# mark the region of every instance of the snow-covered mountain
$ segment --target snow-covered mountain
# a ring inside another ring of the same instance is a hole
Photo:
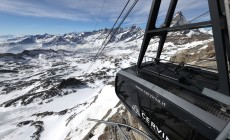
[[[68,50],[75,51],[81,47],[84,46],[84,48],[89,48],[98,47],[111,30],[107,28],[99,30],[90,32],[86,32],[76,33],[75,32],[62,35],[51,35],[47,34],[41,35],[31,35],[19,37],[12,37],[12,38],[0,41],[0,53],[19,53],[26,49],[28,50],[37,49],[55,49],[53,50],[63,49]],[[119,28],[115,35],[110,41],[111,42],[124,42],[122,41],[128,42],[142,37],[143,35],[143,30],[142,30],[138,27],[134,25],[129,28]]]
[[[115,114],[121,113],[119,102],[114,90],[114,79],[116,74],[120,69],[136,64],[144,32],[143,30],[134,25],[129,28],[120,28],[114,37],[100,56],[96,61],[93,59],[99,48],[110,31],[110,29],[103,29],[90,32],[74,33],[70,33],[62,35],[51,35],[47,34],[41,35],[31,35],[20,37],[11,37],[1,41],[0,54],[0,137],[2,139],[53,139],[57,140],[70,139],[98,139],[103,132],[105,127],[103,124],[99,125],[94,122],[87,121],[87,118],[107,120]],[[176,60],[175,55],[182,50],[195,50],[206,53],[202,51],[209,47],[212,41],[212,35],[210,31],[204,30],[195,30],[184,33],[179,32],[169,34],[169,37],[165,43],[165,47],[162,53],[162,59],[170,60],[171,59]],[[154,57],[156,55],[157,43],[158,37],[151,40],[146,56]],[[193,51],[189,57],[196,55]],[[93,62],[94,64],[89,70],[89,67]]]
[[[180,11],[176,13],[171,23],[171,27],[180,26],[181,25],[185,25],[189,23],[182,13],[181,11]]]

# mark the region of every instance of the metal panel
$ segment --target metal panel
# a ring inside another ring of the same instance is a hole
[[[214,42],[215,47],[217,64],[218,68],[218,72],[220,84],[220,92],[224,94],[229,96],[230,94],[229,77],[228,73],[227,60],[225,44],[225,39],[226,39],[224,35],[224,28],[223,26],[224,22],[223,18],[224,19],[223,15],[221,15],[219,2],[216,0],[209,0],[209,7],[211,18],[213,32]]]
[[[138,83],[139,83],[149,89],[152,90],[157,93],[164,98],[170,101],[174,104],[178,106],[184,110],[188,112],[197,118],[215,129],[220,132],[225,126],[226,124],[226,122],[211,114],[188,102],[177,96],[157,86],[136,76],[121,70],[119,73],[120,74],[128,78],[133,80]]]
[[[206,22],[202,22],[190,24],[185,25],[177,26],[166,28],[160,28],[158,29],[150,30],[147,32],[153,35],[158,35],[159,32],[169,31],[168,32],[178,31],[190,29],[194,29],[207,27],[211,27],[211,22],[209,21],[204,21]]]

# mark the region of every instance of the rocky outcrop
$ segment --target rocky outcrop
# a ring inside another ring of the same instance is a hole
[[[67,113],[68,109],[64,109],[66,110],[59,111],[59,112],[47,111],[39,113],[36,113],[31,116],[41,117],[42,118],[47,116],[56,115],[61,115],[59,116],[64,115]]]
[[[210,68],[214,68],[214,70],[217,66],[216,67],[215,55],[215,51],[213,42],[209,42],[206,46],[201,46],[199,45],[193,48],[183,50],[178,52],[170,58],[170,61],[173,62],[179,63],[184,62],[182,63],[190,64],[198,66],[206,67]]]
[[[58,85],[58,89],[69,88],[78,88],[86,86],[87,84],[81,80],[74,78],[69,78],[65,80],[64,80]]]
[[[32,135],[32,137],[31,135],[32,140],[39,140],[40,138],[41,133],[44,131],[43,123],[44,125],[43,121],[39,121],[27,120],[28,121],[24,121],[17,124],[17,127],[22,127],[26,125],[29,125],[30,123],[30,126],[34,126],[36,129],[36,130]]]
[[[30,125],[33,126],[37,129],[36,130],[31,137],[33,140],[39,140],[40,138],[41,133],[44,131],[43,123],[44,125],[43,121],[38,121],[34,122]]]
[[[98,138],[98,140],[105,140],[109,139],[122,140],[124,139],[117,128],[113,126],[106,126],[104,130],[104,134],[100,135]],[[113,116],[108,119],[108,121],[121,123],[124,124],[131,125],[132,121],[131,123],[128,116],[128,111],[122,107],[120,107],[117,112]],[[136,137],[135,137],[133,132],[128,130],[129,129],[122,129],[122,130],[128,139],[133,140],[137,140]]]
[[[62,96],[62,91],[61,93],[58,89],[54,88],[53,88],[43,91],[30,94],[26,94],[13,99],[7,100],[9,101],[4,102],[1,104],[0,105],[1,106],[8,107],[12,106],[16,106],[16,104],[20,102],[20,104],[25,106],[31,103],[36,99],[40,99],[43,100],[51,98],[55,96]]]
[[[130,114],[128,110],[126,110],[124,106],[119,103],[117,106],[118,108],[116,113],[110,117],[109,117],[107,121],[114,122],[116,122],[129,125],[138,129],[142,131],[144,131],[142,127],[134,117]],[[123,138],[121,134],[118,129],[118,128],[115,127],[110,125],[107,125],[104,130],[103,134],[98,137],[98,140],[106,140],[110,139],[117,140],[123,140]],[[122,130],[128,139],[133,140],[140,140],[145,138],[141,136],[136,133],[131,131],[127,128],[127,129],[122,128]],[[89,134],[94,135],[94,132],[97,127],[99,124],[95,124],[97,125],[89,132]],[[86,137],[89,139],[90,139],[90,137]]]
[[[30,124],[34,122],[33,120],[26,120],[28,121],[24,121],[17,124],[17,127],[22,127],[22,126]]]

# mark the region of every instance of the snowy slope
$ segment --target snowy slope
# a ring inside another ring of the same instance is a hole
[[[97,60],[90,70],[88,70],[89,65],[93,62],[92,54],[95,54],[95,50],[85,53],[63,51],[43,50],[25,51],[22,53],[12,56],[1,56],[0,61],[0,69],[1,73],[0,78],[0,115],[2,119],[0,121],[0,137],[3,139],[31,139],[31,136],[38,137],[41,139],[81,139],[87,135],[95,123],[85,120],[88,118],[100,119],[104,118],[109,110],[114,108],[118,101],[113,86],[106,86],[114,81],[114,76],[119,69],[127,67],[136,63],[138,57],[140,42],[136,41],[125,43],[120,42],[114,43],[110,43],[102,56]],[[167,47],[163,52],[163,58],[168,59],[179,50],[186,48],[191,48],[200,45],[204,45],[212,40],[199,41],[182,45],[176,45],[171,42],[166,43]],[[72,78],[84,82],[83,86],[72,85],[68,87],[68,82],[65,88],[59,88],[62,82]],[[155,50],[149,50],[147,56],[155,56]],[[156,46],[155,43],[150,46]]]
[[[9,56],[7,60],[2,56],[1,66],[0,87],[0,115],[2,119],[0,121],[0,137],[4,139],[31,139],[31,136],[43,139],[56,139],[73,138],[82,139],[94,125],[94,123],[86,121],[87,117],[98,119],[102,119],[110,109],[114,108],[118,101],[112,85],[106,86],[108,84],[112,82],[117,71],[121,68],[127,67],[133,61],[137,61],[128,57],[132,50],[123,51],[125,52],[117,57],[117,51],[109,52],[114,55],[109,54],[98,59],[93,67],[86,73],[85,72],[93,60],[90,54],[82,54],[64,51],[42,50],[35,50],[33,51],[25,51],[13,57]],[[66,79],[75,78],[82,81],[87,84],[79,87],[74,85],[70,87],[58,88],[65,78]],[[58,131],[58,135],[55,133]]]

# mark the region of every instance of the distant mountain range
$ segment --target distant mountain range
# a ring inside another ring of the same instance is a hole
[[[0,43],[1,48],[0,49],[0,53],[4,53],[8,52],[13,53],[18,53],[24,50],[25,49],[47,49],[59,46],[71,47],[71,51],[77,49],[77,46],[91,43],[92,44],[93,44],[99,40],[103,40],[107,35],[110,31],[110,29],[104,28],[106,29],[101,29],[96,31],[76,33],[74,32],[62,35],[52,35],[48,34],[40,35],[30,35],[19,37],[15,37],[8,39],[5,40],[1,42]],[[110,42],[129,41],[140,38],[143,36],[143,30],[136,26],[134,25],[129,28],[119,28],[115,35],[111,40]]]
[[[84,32],[78,33],[74,32],[61,35],[52,35],[48,34],[40,35],[30,35],[18,37],[7,35],[9,36],[0,36],[0,53],[19,53],[26,49],[28,50],[39,49],[52,49],[57,50],[62,49],[71,51],[75,51],[79,49],[100,47],[99,46],[101,45],[105,38],[111,30],[106,28],[90,32]],[[135,40],[139,40],[141,41],[144,34],[144,30],[139,27],[135,26],[137,25],[132,25],[131,27],[127,28],[119,28],[114,36],[110,41],[110,43],[114,43],[123,42],[125,43],[130,42]],[[175,26],[184,25],[188,23],[188,22],[181,12],[177,12],[179,13],[176,13],[172,21],[171,26]],[[193,34],[200,35],[198,34],[207,35],[210,37],[211,33],[207,31],[203,30],[194,30],[191,32],[184,32],[184,33],[189,35],[189,34]],[[179,34],[183,33],[182,31]]]

